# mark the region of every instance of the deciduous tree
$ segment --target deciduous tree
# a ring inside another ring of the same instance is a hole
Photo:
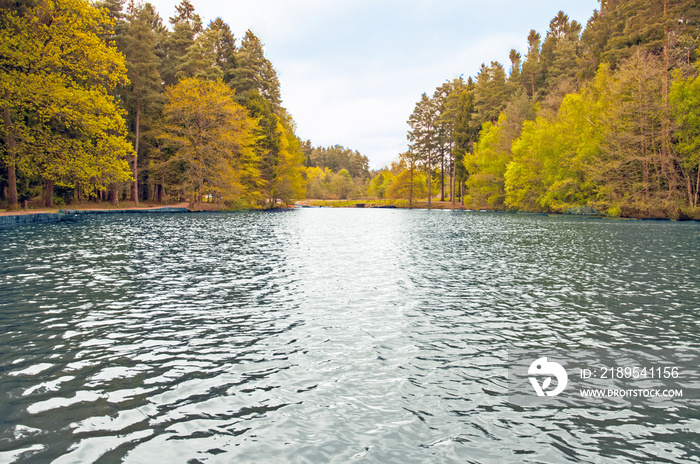
[[[107,181],[123,181],[130,177],[126,158],[134,155],[126,139],[124,119],[113,97],[107,91],[127,82],[124,60],[112,44],[105,42],[104,37],[109,35],[111,22],[105,11],[93,7],[84,0],[45,0],[21,10],[0,9],[0,99],[5,144],[2,156],[8,172],[9,208],[17,206],[16,167],[21,166],[24,173],[38,175],[47,181],[71,185],[78,183],[89,191]]]
[[[260,198],[260,175],[258,167],[259,159],[254,149],[256,124],[248,115],[246,109],[234,101],[233,91],[222,82],[190,78],[186,78],[177,85],[166,89],[166,105],[164,110],[165,130],[161,137],[174,149],[174,156],[168,161],[184,166],[184,179],[190,194],[190,206],[193,207],[198,197],[206,193],[215,194],[229,201],[252,203]]]

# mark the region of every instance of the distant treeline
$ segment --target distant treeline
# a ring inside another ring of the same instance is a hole
[[[531,30],[525,55],[511,49],[509,73],[497,62],[482,65],[475,78],[457,79],[442,84],[432,95],[423,94],[408,122],[410,149],[373,184],[384,185],[384,194],[398,195],[408,199],[425,196],[496,209],[561,212],[573,207],[589,206],[606,214],[628,216],[699,217],[700,171],[700,70],[697,62],[700,28],[700,3],[676,0],[604,0],[584,27],[561,12],[551,22],[545,37]]]

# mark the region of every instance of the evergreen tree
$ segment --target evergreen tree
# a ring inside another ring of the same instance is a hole
[[[122,50],[126,57],[130,85],[126,90],[125,97],[133,119],[132,123],[135,155],[132,166],[134,181],[132,185],[132,198],[138,206],[139,192],[138,184],[139,174],[138,163],[140,151],[142,114],[151,112],[159,101],[162,87],[160,74],[158,69],[159,61],[155,53],[155,49],[158,37],[154,25],[160,24],[160,19],[151,4],[137,4],[132,0],[128,6],[127,13],[127,21],[128,25]]]
[[[235,55],[235,61],[236,65],[232,72],[231,78],[228,82],[230,86],[236,90],[239,101],[243,101],[256,92],[277,108],[281,102],[279,81],[276,72],[269,60],[265,57],[262,42],[248,29]]]
[[[407,122],[411,128],[408,134],[409,146],[409,152],[412,156],[416,156],[416,165],[421,164],[425,166],[427,180],[428,200],[428,207],[431,207],[432,193],[432,174],[434,166],[433,163],[439,143],[439,134],[437,123],[439,115],[439,111],[435,100],[429,98],[427,94],[423,93],[420,100],[416,105],[414,111]]]
[[[573,79],[576,75],[578,70],[577,65],[580,58],[580,39],[581,25],[575,21],[570,21],[567,15],[560,11],[556,17],[550,21],[550,27],[542,47],[542,53],[545,69],[545,89],[548,91],[556,87],[562,80]]]
[[[544,67],[540,51],[541,39],[541,35],[532,29],[528,36],[528,52],[524,61],[520,75],[522,86],[526,88],[529,95],[534,98],[544,85]]]
[[[216,58],[216,66],[222,71],[224,83],[228,83],[233,77],[233,71],[236,65],[235,57],[237,50],[234,36],[229,26],[221,18],[217,18],[209,24],[208,29],[213,31],[217,31],[218,35],[214,47]]]
[[[474,91],[474,84],[470,77],[466,84],[461,81],[456,85],[446,100],[446,108],[444,116],[451,120],[453,141],[452,145],[453,177],[451,201],[455,203],[456,185],[460,185],[460,197],[463,202],[462,187],[467,178],[467,171],[464,164],[465,155],[472,150],[474,144],[478,138],[479,130],[475,128],[472,119],[474,115],[473,95]]]
[[[196,36],[193,43],[189,47],[187,52],[183,58],[176,78],[181,79],[189,77],[194,77],[203,79],[218,80],[223,78],[223,71],[218,65],[218,52],[217,47],[221,39],[222,31],[218,29],[208,28]]]
[[[170,22],[173,28],[172,32],[165,34],[162,46],[162,53],[160,73],[166,86],[175,85],[181,77],[187,77],[186,66],[187,58],[187,54],[190,48],[194,43],[195,38],[202,30],[201,18],[194,12],[194,8],[188,0],[181,0],[180,4],[176,6],[176,14],[170,18]]]
[[[497,62],[491,62],[490,66],[482,65],[477,76],[474,92],[474,106],[476,114],[474,120],[475,125],[479,127],[485,122],[490,121],[494,123],[507,103],[510,93],[506,78],[505,70],[501,64]]]

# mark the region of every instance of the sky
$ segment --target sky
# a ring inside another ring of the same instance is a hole
[[[241,39],[248,28],[263,42],[266,54],[278,73],[283,103],[296,122],[298,136],[317,146],[342,145],[367,156],[373,170],[388,165],[407,149],[407,121],[422,93],[432,94],[436,87],[453,78],[475,76],[481,64],[498,61],[510,70],[509,52],[513,47],[524,56],[527,48],[527,35],[532,28],[545,37],[551,19],[561,10],[584,26],[600,3],[596,0],[432,0],[190,0],[205,24],[220,16],[231,28],[236,38]],[[179,0],[150,0],[167,23]]]

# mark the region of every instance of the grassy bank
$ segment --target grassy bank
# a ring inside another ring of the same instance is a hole
[[[408,200],[367,199],[345,200],[306,199],[297,201],[295,204],[299,206],[322,207],[360,207],[360,205],[365,208],[373,208],[390,207],[403,208],[424,209],[428,208],[428,204],[427,200],[414,200],[411,205]],[[453,204],[449,202],[431,201],[430,209],[466,209],[460,203]]]

